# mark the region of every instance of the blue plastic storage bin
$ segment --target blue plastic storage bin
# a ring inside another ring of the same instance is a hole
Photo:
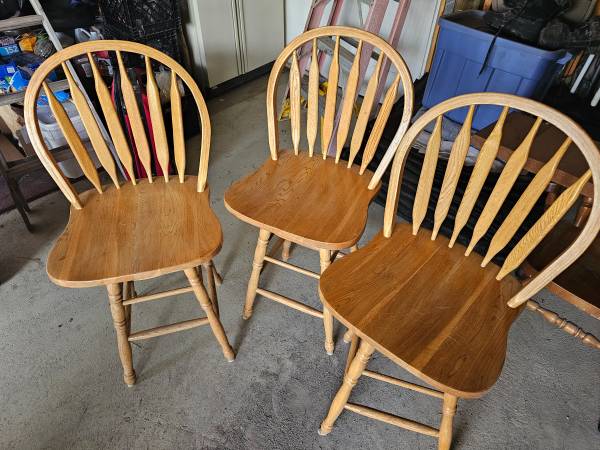
[[[499,92],[540,99],[546,92],[555,77],[572,55],[563,50],[553,51],[543,50],[521,43],[498,37],[490,50],[493,37],[483,20],[484,11],[466,11],[442,18],[439,22],[439,34],[435,54],[427,83],[423,101],[424,106],[431,107],[449,98],[462,94],[476,92]],[[478,106],[473,119],[473,129],[479,130],[496,121],[500,112],[500,107],[492,106]],[[445,114],[452,120],[462,123],[466,115],[466,107]],[[489,54],[485,69],[481,71],[489,49]]]

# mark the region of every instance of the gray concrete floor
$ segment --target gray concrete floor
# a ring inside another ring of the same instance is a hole
[[[72,290],[52,285],[45,273],[45,258],[54,240],[66,224],[68,212],[67,202],[58,192],[33,203],[33,220],[39,231],[28,234],[15,211],[1,216],[0,297],[0,448],[252,448],[314,448],[435,449],[435,440],[344,411],[330,436],[321,437],[316,432],[342,377],[346,347],[341,341],[342,327],[336,327],[338,343],[333,357],[324,353],[322,326],[318,320],[259,297],[253,318],[245,323],[240,316],[257,231],[226,213],[222,194],[231,182],[257,167],[268,157],[263,78],[209,102],[214,132],[209,179],[214,207],[224,227],[224,246],[215,262],[226,280],[219,290],[222,321],[238,358],[227,364],[208,328],[201,328],[134,344],[134,361],[139,383],[128,389],[124,384],[104,288]],[[460,401],[455,421],[454,448],[591,449],[600,447],[600,434],[597,428],[600,415],[600,355],[526,310],[511,329],[506,364],[497,385],[482,399]],[[352,394],[352,400],[437,426],[440,418],[439,401],[372,380],[361,380]],[[190,295],[134,307],[134,329],[195,317],[202,312]],[[316,281],[271,267],[266,269],[261,283],[317,306]],[[544,292],[537,299],[600,337],[599,323]],[[182,286],[184,276],[177,274],[139,284],[138,292]],[[318,256],[313,252],[295,248],[293,262],[318,270]],[[373,204],[364,241],[381,229],[382,207]],[[369,366],[396,376],[411,378],[379,354]]]

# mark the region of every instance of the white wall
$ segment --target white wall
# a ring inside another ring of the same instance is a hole
[[[437,17],[439,6],[441,0],[412,0],[397,49],[407,63],[414,79],[420,78],[424,73],[428,55],[429,47]],[[301,33],[304,29],[312,0],[285,0],[285,9],[286,43]],[[341,13],[339,24],[359,27],[360,23],[357,0],[346,0]],[[391,0],[388,7],[380,33],[382,37],[387,39],[396,10],[398,6],[398,2]],[[369,6],[362,2],[363,21],[366,18]],[[329,5],[322,19],[326,20],[329,10]]]

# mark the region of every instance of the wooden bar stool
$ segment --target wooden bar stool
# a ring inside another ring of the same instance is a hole
[[[132,362],[131,342],[209,324],[227,360],[232,362],[234,355],[219,319],[215,285],[216,274],[212,260],[222,246],[222,233],[219,221],[210,206],[207,178],[211,130],[206,104],[194,80],[175,60],[150,47],[132,42],[101,40],[74,45],[51,56],[37,69],[31,79],[25,98],[25,121],[36,153],[71,204],[70,218],[66,228],[56,242],[48,257],[47,270],[50,279],[60,286],[71,287],[106,286],[126,385],[135,384],[136,376]],[[36,113],[36,102],[42,89],[47,97],[53,113],[77,161],[94,188],[79,194],[61,172],[42,139]],[[150,329],[131,332],[131,305],[192,291],[207,316]],[[86,54],[94,75],[95,87],[118,159],[128,175],[128,180],[120,180],[115,165],[115,161],[80,88],[71,76],[67,66],[69,60]],[[103,186],[94,165],[64,108],[48,87],[46,79],[50,72],[61,66],[67,77],[72,98],[91,141],[95,153],[113,183]],[[202,132],[198,176],[185,175],[185,147],[180,86],[181,81],[194,98],[200,117]],[[110,94],[93,59],[94,51],[116,52],[121,88],[135,145],[135,149],[130,149]],[[170,92],[174,161],[178,176],[169,177],[170,155],[158,87],[151,67],[160,64],[171,70]],[[125,52],[145,65],[147,79],[146,90],[152,125],[152,135],[146,132],[133,87],[123,62]],[[191,286],[144,296],[136,296],[133,282],[183,270]],[[153,177],[150,141],[155,145],[155,168],[161,167],[164,177]],[[134,171],[134,156],[139,159],[148,178],[138,180]],[[201,267],[205,267],[209,292],[203,286]]]
[[[594,199],[600,198],[600,155],[590,137],[572,120],[551,108],[529,99],[504,94],[478,93],[452,98],[430,109],[414,123],[403,138],[393,164],[386,206],[383,231],[364,247],[334,263],[321,275],[320,297],[333,314],[355,334],[353,345],[359,351],[349,355],[350,363],[341,386],[320,428],[320,435],[328,434],[343,409],[437,438],[440,450],[450,448],[453,420],[458,398],[478,398],[489,390],[499,377],[505,358],[508,332],[526,302],[574,262],[590,245],[600,229],[600,202],[594,202],[587,222],[574,242],[523,287],[512,274],[573,205],[585,185],[593,181]],[[442,421],[439,429],[348,401],[352,388],[363,375],[442,399]],[[537,131],[544,120],[562,130],[567,137],[538,172],[498,228],[483,256],[471,252],[490,227],[524,165]],[[500,267],[490,262],[511,240],[550,182],[553,174],[572,141],[585,158],[590,168],[562,193],[514,246]],[[501,112],[498,123],[482,147],[457,212],[452,237],[437,236],[448,212],[470,143],[471,123],[476,107],[496,104]],[[472,217],[473,207],[497,153],[504,123],[509,107],[535,115],[537,119],[527,135],[507,162],[481,214]],[[436,122],[427,147],[412,214],[413,224],[394,223],[403,164],[414,140],[425,126]],[[442,114],[458,108],[466,108],[465,122],[453,145],[438,198],[431,198],[432,186],[440,145]],[[367,370],[368,359],[376,350],[432,387],[418,385]],[[468,220],[475,222],[471,239],[466,249],[455,241]],[[433,233],[419,231],[431,201],[434,206]]]
[[[271,72],[267,90],[267,121],[271,157],[258,170],[233,184],[226,192],[224,199],[227,209],[239,219],[260,229],[242,316],[247,320],[252,315],[254,300],[257,294],[324,320],[326,353],[333,354],[333,319],[326,307],[322,312],[290,298],[259,287],[259,277],[265,261],[316,279],[320,275],[286,262],[291,242],[319,251],[322,272],[340,250],[353,247],[362,235],[366,222],[369,204],[380,188],[380,179],[390,162],[400,139],[408,127],[412,112],[413,90],[411,77],[406,65],[398,53],[380,37],[358,29],[334,26],[314,29],[299,36],[286,47],[277,59]],[[290,114],[293,149],[280,149],[276,93],[279,78],[288,60],[290,64]],[[393,142],[374,174],[366,169],[374,155],[396,98],[400,92],[404,93],[403,117]],[[308,151],[300,151],[302,96],[302,77],[297,61],[307,52],[312,56],[308,78],[306,132]],[[375,58],[373,72],[368,81],[351,137],[349,161],[341,161],[342,151],[350,135],[353,109],[363,80],[359,76],[361,64],[367,64]],[[327,88],[320,125],[320,76],[318,62],[319,43],[334,48],[327,81]],[[350,53],[342,47],[341,42],[350,39],[357,42],[356,58],[351,55],[352,61],[343,95],[338,95],[338,81],[340,77],[340,55]],[[397,74],[385,93],[371,132],[367,135],[367,123],[380,104],[376,94],[380,82],[379,73],[391,63]],[[267,244],[272,234],[284,239],[283,261],[266,255]],[[319,127],[321,130],[321,152],[315,151]],[[361,148],[364,152],[360,165],[353,163]]]

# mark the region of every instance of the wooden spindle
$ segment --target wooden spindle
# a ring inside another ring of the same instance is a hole
[[[386,57],[382,54],[379,58],[373,73],[368,83],[354,129],[350,146],[350,154],[347,167],[351,167],[358,152],[362,144],[367,125],[375,102],[375,96],[379,83],[379,76],[383,60]]]
[[[292,60],[290,72],[290,82],[289,80],[290,88],[290,109],[291,131],[292,141],[295,155],[298,155],[299,151],[301,119],[301,100],[300,75],[296,51],[292,51]]]
[[[307,131],[306,129],[309,152],[309,156],[313,156],[318,129],[319,111],[318,112],[319,102],[319,85],[320,73],[317,52],[317,39],[315,38],[312,43],[312,53],[309,74],[308,99],[307,122]]]
[[[98,97],[109,132],[119,158],[131,180],[134,185],[136,184],[135,172],[133,168],[133,161],[125,135],[119,118],[114,107],[113,101],[108,89],[104,82],[91,53],[87,53],[88,60],[92,69],[96,93]]]
[[[114,161],[94,116],[84,95],[77,85],[70,71],[63,61],[62,67],[69,85],[69,89],[74,103],[77,108],[80,117],[85,128],[91,143],[98,158],[104,168],[109,175],[116,188],[119,189],[120,185],[118,178]]]
[[[339,74],[339,56],[340,36],[337,36],[331,63],[328,76],[328,83],[322,129],[321,142],[323,160],[324,158],[325,160],[332,137],[333,132],[336,106]]]
[[[449,248],[453,246],[459,234],[466,224],[487,177],[498,152],[502,136],[502,130],[509,108],[504,107],[497,122],[492,131],[482,146],[457,213],[456,215],[453,233],[449,243]]]
[[[86,148],[74,127],[68,115],[62,105],[55,96],[53,92],[45,81],[42,84],[47,97],[50,108],[58,124],[82,171],[86,177],[92,184],[98,192],[102,193],[102,188],[100,180],[94,164],[89,155]]]
[[[484,268],[493,257],[505,247],[521,225],[549,184],[564,154],[572,143],[571,139],[567,138],[555,154],[540,170],[531,181],[494,236],[491,242],[485,257],[481,264]]]
[[[435,239],[446,217],[453,199],[458,182],[470,144],[472,119],[474,113],[475,105],[470,105],[464,122],[452,146],[448,162],[437,203],[434,215],[434,225],[431,240]]]
[[[559,315],[552,311],[542,307],[536,302],[532,300],[527,300],[526,305],[527,309],[538,313],[547,321],[551,324],[562,330],[570,335],[579,339],[586,345],[595,349],[600,350],[600,341],[593,335],[588,333],[573,323],[559,316]]]
[[[177,75],[172,69],[171,74],[170,95],[173,137],[174,157],[180,183],[184,183],[186,162],[183,120],[181,101],[181,94],[178,86]]]
[[[592,173],[590,169],[587,172],[561,194],[557,199],[544,213],[512,250],[507,257],[501,269],[496,278],[500,280],[509,273],[516,269],[552,229],[573,205],[578,198],[584,186],[590,180]]]
[[[428,142],[419,180],[412,213],[413,225],[413,234],[416,235],[426,215],[430,198],[431,192],[441,144],[442,125],[443,115],[438,116],[433,130]]]
[[[364,173],[375,154],[386,124],[396,99],[397,90],[400,82],[400,75],[397,75],[388,90],[386,94],[381,108],[373,126],[372,130],[364,150],[360,170],[360,174]]]
[[[126,68],[123,62],[121,51],[116,51],[121,81],[121,88],[127,112],[128,117],[135,143],[138,156],[148,177],[148,181],[152,184],[152,173],[150,149],[144,126],[138,106],[133,86],[128,76]]]
[[[479,240],[484,236],[505,200],[524,166],[528,158],[531,146],[537,132],[543,120],[538,117],[528,134],[508,160],[494,187],[490,196],[474,228],[473,234],[465,255],[469,255]]]
[[[343,98],[336,140],[336,153],[335,162],[338,163],[344,146],[346,141],[352,118],[352,113],[358,88],[360,65],[360,60],[363,43],[361,39],[358,44],[356,52],[350,72],[347,80]]]
[[[146,54],[145,59],[147,82],[146,88],[151,121],[154,140],[154,144],[158,161],[162,169],[165,181],[169,182],[169,151],[159,91],[155,78],[150,58]]]

